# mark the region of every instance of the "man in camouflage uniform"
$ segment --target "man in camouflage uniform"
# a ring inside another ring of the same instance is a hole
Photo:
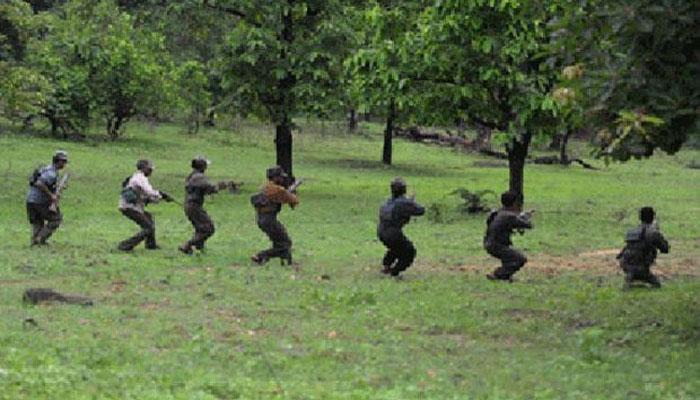
[[[272,248],[262,251],[251,257],[252,261],[260,265],[266,263],[270,258],[279,257],[283,263],[292,264],[292,257],[291,252],[292,242],[285,228],[277,219],[277,215],[281,210],[283,204],[289,204],[293,209],[300,203],[295,193],[291,192],[286,188],[288,179],[287,175],[281,167],[275,166],[267,170],[266,174],[268,181],[264,186],[259,194],[255,195],[251,200],[256,210],[258,227],[267,235],[272,242]]]
[[[491,213],[487,220],[487,228],[484,240],[484,247],[490,255],[501,260],[502,265],[492,273],[487,275],[487,278],[491,280],[500,280],[512,282],[512,276],[527,263],[527,259],[523,253],[516,249],[512,248],[511,236],[514,230],[518,230],[521,234],[523,229],[531,229],[532,226],[527,213],[520,213],[516,206],[517,197],[514,193],[506,192],[501,195],[502,208]]]
[[[380,208],[377,235],[379,240],[388,248],[382,262],[383,266],[382,273],[397,277],[413,263],[416,255],[416,250],[413,244],[404,234],[402,230],[403,226],[407,224],[412,216],[419,216],[425,214],[425,209],[411,198],[406,198],[406,182],[401,178],[395,178],[390,185],[392,197],[385,202]]]
[[[185,188],[186,194],[184,206],[184,210],[187,217],[195,229],[195,233],[191,239],[177,248],[185,254],[192,254],[193,247],[199,250],[203,250],[206,240],[213,235],[215,231],[215,227],[213,222],[203,207],[205,195],[213,194],[226,187],[226,182],[220,182],[216,185],[211,184],[205,172],[211,162],[203,157],[197,157],[191,161],[191,166],[193,170],[186,179]]]
[[[625,274],[624,288],[629,289],[634,280],[640,280],[648,283],[655,288],[660,288],[661,285],[658,279],[650,270],[651,265],[655,262],[658,250],[664,253],[668,253],[670,248],[667,241],[654,223],[655,215],[653,208],[649,207],[643,207],[640,211],[640,218],[642,223],[637,227],[628,231],[625,237],[626,244],[617,257],[620,261],[620,266]]]
[[[61,193],[57,193],[57,186],[59,179],[59,170],[63,169],[68,162],[68,156],[66,152],[62,151],[56,151],[52,159],[52,164],[48,165],[37,170],[30,181],[30,187],[26,199],[26,206],[28,219],[32,227],[31,245],[45,245],[47,240],[58,228],[62,221],[62,215],[60,210],[57,206]]]
[[[159,248],[156,243],[155,232],[155,222],[152,215],[144,210],[147,203],[158,203],[161,199],[167,202],[173,201],[172,197],[163,192],[154,189],[149,182],[149,178],[155,169],[153,163],[149,160],[142,159],[138,161],[136,165],[137,171],[123,182],[123,189],[120,197],[119,208],[121,213],[141,227],[141,231],[129,238],[119,243],[118,249],[124,251],[130,251],[141,242],[145,240],[145,247],[150,250],[154,250]]]

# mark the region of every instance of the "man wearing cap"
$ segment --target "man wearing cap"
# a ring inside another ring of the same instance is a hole
[[[291,250],[292,242],[285,228],[277,219],[277,215],[281,210],[283,204],[288,204],[293,208],[299,204],[299,200],[295,193],[287,190],[286,185],[288,177],[281,167],[275,166],[267,170],[266,174],[268,181],[259,193],[252,198],[251,201],[256,210],[258,227],[267,235],[272,242],[272,248],[259,252],[250,259],[256,263],[261,265],[267,262],[270,258],[279,257],[282,261],[286,260],[289,265],[292,261]]]
[[[660,288],[661,285],[657,277],[652,273],[650,269],[657,256],[657,250],[663,253],[668,253],[670,249],[669,244],[659,230],[658,226],[655,222],[655,210],[651,207],[643,207],[640,211],[640,216],[641,224],[637,227],[628,231],[625,237],[625,246],[617,257],[620,261],[620,266],[625,274],[624,289],[629,289],[634,281],[637,280],[649,283],[654,288]]]
[[[410,220],[412,216],[419,216],[425,214],[425,209],[413,199],[405,196],[407,188],[406,182],[398,176],[390,183],[391,197],[380,208],[377,231],[378,239],[388,248],[382,262],[383,266],[382,273],[397,277],[413,263],[416,255],[416,250],[413,244],[404,234],[402,229]]]
[[[60,196],[57,190],[57,186],[59,178],[59,170],[63,169],[68,162],[68,154],[64,151],[56,151],[52,159],[52,163],[35,171],[30,180],[30,188],[26,200],[26,205],[29,222],[32,226],[31,246],[45,245],[47,240],[58,228],[62,221],[62,215],[60,210],[57,206]]]
[[[122,214],[137,224],[141,227],[141,231],[129,238],[119,243],[118,249],[124,251],[130,251],[141,242],[145,240],[145,247],[152,250],[159,248],[156,243],[155,232],[155,223],[151,214],[145,211],[145,205],[148,203],[156,203],[162,199],[167,202],[174,200],[171,197],[163,192],[154,189],[149,182],[149,178],[154,169],[154,164],[149,160],[143,159],[138,161],[136,165],[137,171],[123,182],[123,188],[120,197],[119,208]]]
[[[191,161],[192,172],[186,179],[185,185],[186,197],[185,196],[184,210],[187,217],[195,229],[195,233],[191,239],[177,248],[185,254],[192,254],[193,247],[199,250],[203,250],[205,241],[214,234],[215,228],[213,222],[203,207],[205,195],[213,194],[226,187],[226,182],[220,182],[216,185],[211,184],[208,177],[204,174],[211,162],[202,156],[199,156]]]

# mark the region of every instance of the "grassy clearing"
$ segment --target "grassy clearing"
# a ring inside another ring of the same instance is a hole
[[[132,136],[116,143],[93,140],[73,144],[6,133],[1,135],[0,246],[0,398],[279,399],[654,398],[696,398],[700,396],[700,302],[697,298],[700,248],[700,170],[685,168],[700,157],[698,150],[616,165],[594,172],[573,167],[527,166],[526,193],[528,206],[537,208],[536,229],[515,241],[532,259],[512,286],[487,282],[482,275],[496,265],[480,248],[485,216],[465,217],[453,211],[459,200],[447,194],[458,187],[502,191],[507,185],[507,170],[482,157],[460,154],[447,149],[396,141],[395,167],[380,165],[380,137],[303,133],[295,139],[296,174],[309,180],[301,191],[302,206],[281,215],[295,242],[296,269],[251,266],[247,258],[268,243],[257,229],[248,198],[261,183],[274,154],[268,129],[242,125],[235,134],[208,130],[197,136],[182,135],[180,127],[134,128]],[[210,176],[245,181],[244,194],[214,196],[207,206],[218,227],[206,254],[184,258],[175,247],[191,235],[191,228],[179,206],[168,204],[153,205],[161,251],[123,254],[112,249],[137,228],[116,211],[120,183],[141,156],[156,161],[155,187],[180,194],[191,156],[204,153],[213,160]],[[423,205],[437,204],[447,222],[439,223],[421,217],[406,229],[418,248],[418,260],[402,282],[384,279],[376,272],[383,249],[374,236],[377,207],[387,195],[389,179],[402,174]],[[65,221],[48,248],[30,251],[24,204],[27,174],[58,147],[70,151],[72,179],[62,205]],[[620,292],[621,278],[610,249],[619,248],[625,229],[636,223],[636,209],[645,203],[657,207],[663,231],[671,241],[672,255],[660,257],[656,270],[665,278],[663,290]],[[25,307],[20,300],[25,287],[46,287],[93,296],[96,307],[53,306]],[[33,317],[37,327],[22,322]]]

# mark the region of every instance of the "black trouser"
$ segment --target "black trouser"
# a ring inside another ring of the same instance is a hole
[[[625,284],[629,286],[635,280],[647,282],[648,283],[655,287],[661,287],[660,282],[656,276],[650,271],[650,265],[628,265],[623,261],[619,264],[625,273]]]
[[[187,217],[195,229],[195,232],[191,240],[187,241],[182,247],[188,249],[193,246],[200,250],[204,248],[205,241],[215,233],[215,227],[213,222],[201,205],[187,202],[184,209]]]
[[[501,267],[497,268],[493,273],[494,276],[499,279],[508,279],[527,263],[527,259],[523,253],[518,250],[508,246],[497,244],[486,244],[485,248],[489,254],[498,259],[501,260]]]
[[[58,228],[62,221],[62,215],[59,208],[52,212],[49,208],[50,204],[46,204],[26,203],[28,219],[32,227],[31,245],[44,244],[48,239]]]
[[[407,269],[413,262],[417,252],[413,244],[403,233],[400,229],[392,228],[379,229],[378,237],[383,244],[388,248],[382,261],[384,268],[389,271],[391,275],[396,276]]]
[[[118,247],[122,250],[131,250],[142,241],[146,240],[146,248],[151,249],[156,248],[155,229],[155,223],[151,214],[147,212],[141,212],[131,209],[124,209],[120,210],[122,214],[140,226],[142,230],[133,236],[121,242]]]
[[[279,257],[291,264],[291,252],[292,242],[285,228],[277,219],[275,214],[261,214],[259,213],[257,217],[257,223],[259,228],[268,236],[272,243],[272,248],[261,251],[256,256],[262,260],[267,260],[274,257]]]

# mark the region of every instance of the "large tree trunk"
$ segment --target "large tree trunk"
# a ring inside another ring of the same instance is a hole
[[[509,191],[517,195],[517,205],[520,209],[524,203],[524,168],[531,138],[531,134],[527,132],[519,139],[513,139],[508,148],[509,180]]]
[[[393,135],[396,110],[395,103],[394,99],[392,98],[389,103],[388,112],[386,122],[386,126],[384,136],[384,141],[382,157],[382,162],[387,165],[391,165],[392,161],[392,137]]]
[[[293,178],[292,139],[292,134],[290,114],[291,104],[293,100],[291,92],[295,84],[295,78],[291,71],[287,71],[286,75],[277,82],[277,88],[279,92],[279,105],[277,119],[275,143],[276,151],[276,162],[289,176]],[[282,16],[283,25],[280,38],[284,45],[280,56],[283,61],[287,58],[287,48],[291,47],[294,39],[292,12],[290,11]],[[294,1],[292,0],[287,0],[291,11]]]
[[[276,149],[276,159],[277,165],[281,166],[290,177],[293,177],[292,138],[291,127],[289,121],[276,125],[276,135],[275,139]]]

